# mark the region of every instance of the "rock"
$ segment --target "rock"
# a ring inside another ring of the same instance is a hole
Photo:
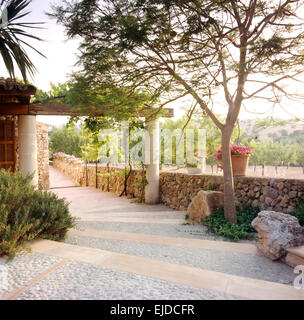
[[[289,194],[289,198],[292,199],[296,198],[297,196],[297,191],[290,191]]]
[[[222,192],[216,191],[200,191],[192,200],[192,201],[189,206],[187,212],[190,220],[194,221],[199,222],[206,217],[212,214],[213,211],[218,208],[222,208],[224,203],[224,195]]]
[[[255,192],[259,192],[261,189],[261,187],[259,186],[255,186],[257,187],[254,187],[253,191]]]
[[[277,198],[278,196],[279,195],[277,190],[273,188],[267,186],[266,188],[265,186],[264,193],[265,196],[270,198],[273,199]]]
[[[286,255],[287,253],[287,249],[293,247],[300,246],[304,244],[304,229],[300,225],[297,218],[290,215],[278,212],[270,211],[263,211],[258,214],[258,217],[253,220],[252,223],[253,228],[259,233],[259,240],[257,245],[259,250],[267,257],[273,260],[276,260]]]
[[[273,200],[271,198],[267,197],[266,196],[265,203],[266,205],[270,206],[271,205]]]

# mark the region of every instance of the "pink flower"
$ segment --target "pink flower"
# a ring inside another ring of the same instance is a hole
[[[230,145],[231,155],[240,155],[249,156],[255,152],[255,150],[249,147],[235,146],[231,146]],[[215,154],[214,152],[214,157],[218,159],[218,161],[221,157],[221,146]]]

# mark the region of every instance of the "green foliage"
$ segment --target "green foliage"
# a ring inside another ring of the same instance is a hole
[[[32,103],[48,103],[50,104],[55,103],[59,104],[60,103],[64,104],[69,102],[67,100],[67,96],[69,89],[69,84],[67,83],[61,83],[55,84],[51,82],[50,81],[50,85],[51,89],[49,91],[45,91],[38,89],[35,96],[32,100]]]
[[[11,77],[15,79],[15,66],[17,65],[22,75],[24,81],[27,81],[27,74],[34,75],[36,71],[36,69],[25,50],[24,45],[44,57],[44,55],[33,47],[32,42],[31,44],[25,40],[41,40],[41,39],[27,32],[27,29],[40,28],[36,25],[42,24],[22,21],[19,20],[30,14],[26,10],[32,0],[2,0],[0,6],[1,12],[5,13],[3,9],[7,8],[7,22],[6,24],[3,18],[3,14],[0,20],[1,25],[0,32],[0,53],[6,68]]]
[[[207,188],[207,190],[213,191],[217,191],[219,187],[219,184],[214,182],[209,182]]]
[[[139,179],[135,186],[138,190],[140,192],[140,196],[137,200],[137,203],[144,203],[145,201],[145,188],[148,184],[148,181],[146,177],[146,168],[144,163],[142,161],[141,165],[142,175]]]
[[[74,127],[69,127],[63,126],[62,128],[58,128],[54,127],[50,133],[49,142],[49,147],[50,153],[55,153],[62,152],[69,155],[73,155],[78,158],[82,158],[82,150],[81,148],[84,143],[84,140],[82,136],[81,130]]]
[[[298,218],[300,225],[304,227],[304,196],[302,196],[298,201],[296,205],[295,212],[291,213],[290,214]]]
[[[23,177],[20,172],[12,173],[4,170],[0,170],[0,255],[8,255],[12,258],[16,252],[27,241],[40,238],[58,241],[64,239],[69,228],[75,227],[75,219],[69,213],[69,205],[64,199],[60,199],[53,193],[36,190],[30,183],[32,176]]]
[[[209,231],[210,231],[218,236],[224,237],[234,242],[236,242],[242,239],[250,239],[254,238],[254,234],[252,234],[256,231],[252,228],[251,223],[261,210],[255,209],[249,206],[243,206],[237,208],[237,224],[232,224],[226,220],[224,214],[224,210],[220,209],[216,210],[213,214],[203,220],[202,224],[208,227]]]

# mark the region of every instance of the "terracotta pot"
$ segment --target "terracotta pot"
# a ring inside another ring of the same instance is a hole
[[[249,159],[250,156],[248,155],[231,155],[232,165],[233,176],[235,177],[238,176],[246,176],[246,172],[248,167]],[[222,157],[221,156],[218,160],[222,162]]]
[[[231,155],[232,163],[233,176],[246,176],[246,172],[248,167],[249,159],[250,156],[248,154],[247,156],[241,155]]]

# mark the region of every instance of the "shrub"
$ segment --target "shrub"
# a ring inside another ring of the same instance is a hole
[[[232,224],[225,219],[223,209],[219,209],[210,216],[202,220],[202,224],[208,227],[209,230],[219,236],[222,236],[232,241],[236,242],[242,239],[251,239],[255,236],[253,234],[255,231],[251,225],[252,220],[257,216],[260,211],[259,209],[256,209],[249,206],[239,206],[237,209],[237,224]]]
[[[64,239],[69,228],[73,228],[77,221],[69,213],[68,203],[63,199],[59,199],[54,193],[37,190],[30,184],[32,177],[30,176],[23,177],[20,172],[12,173],[4,170],[0,170],[0,255],[8,255],[11,259],[16,252],[25,242],[36,238],[40,238],[58,241]]]
[[[295,212],[289,213],[292,215],[298,218],[300,225],[304,227],[304,196],[301,196],[296,205]]]

